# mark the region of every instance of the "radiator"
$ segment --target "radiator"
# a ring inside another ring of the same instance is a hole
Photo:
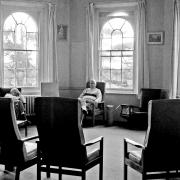
[[[30,116],[35,114],[34,109],[34,103],[35,99],[37,96],[30,95],[26,95],[25,97],[26,101],[26,115]]]

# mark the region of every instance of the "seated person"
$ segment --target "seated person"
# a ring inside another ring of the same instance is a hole
[[[93,107],[93,104],[96,108],[97,106],[97,104],[102,101],[102,95],[100,89],[96,88],[96,81],[92,79],[92,80],[89,81],[90,85],[90,88],[85,88],[78,98],[81,104],[81,107],[84,114],[88,114],[88,110],[90,110],[91,111]]]
[[[16,117],[18,120],[26,120],[25,107],[24,108],[25,99],[24,97],[17,88],[12,88],[10,91],[10,93],[8,93],[4,96],[10,98],[12,98],[14,101],[14,105],[15,109]]]

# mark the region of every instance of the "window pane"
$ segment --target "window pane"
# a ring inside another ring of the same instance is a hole
[[[134,48],[134,38],[123,38],[123,50],[133,50]]]
[[[15,60],[14,62],[15,53],[11,51],[4,51],[4,68],[10,69],[14,69],[15,67]]]
[[[103,27],[102,32],[101,30],[101,35],[102,37],[100,38],[111,38],[111,33],[113,29],[112,28],[109,23],[106,23]]]
[[[120,51],[111,51],[111,55],[114,56],[120,56],[121,57],[122,56],[122,52]]]
[[[111,69],[121,69],[121,58],[117,57],[112,57],[111,60]]]
[[[3,30],[6,31],[14,31],[16,24],[16,23],[13,18],[12,16],[8,16],[8,17],[5,22],[4,25]]]
[[[133,51],[122,51],[123,56],[126,56],[133,57]]]
[[[23,52],[25,51],[17,51],[15,55],[15,60],[17,69],[18,68],[26,68],[27,57],[26,52],[27,51]]]
[[[27,50],[37,50],[37,47],[38,37],[37,33],[27,33]]]
[[[102,60],[102,68],[105,69],[110,69],[110,58],[106,57],[103,57]]]
[[[123,44],[122,39],[122,33],[119,31],[114,31],[112,35],[112,49],[115,50],[121,50],[122,48],[122,42]]]
[[[110,56],[110,51],[100,51],[102,57],[103,56]]]
[[[35,22],[33,19],[29,17],[25,24],[27,28],[27,32],[38,32],[36,23]]]
[[[121,18],[114,18],[110,20],[109,21],[110,26],[114,29],[121,29],[125,22],[125,20]]]
[[[13,69],[4,69],[4,86],[7,87],[11,87],[15,86],[15,70]]]
[[[28,57],[27,61],[28,59],[27,64],[27,68],[34,68],[32,69],[37,68],[38,64],[37,66],[37,52],[35,51],[29,51],[27,55],[28,55],[27,59]]]
[[[124,71],[123,69],[122,76],[122,81],[125,87],[129,89],[132,89],[133,87],[133,79],[132,81],[133,77],[133,71],[130,69],[125,69]]]
[[[9,49],[14,48],[14,32],[3,32],[3,48]]]
[[[111,48],[111,39],[102,39],[102,50],[110,50]]]
[[[36,69],[29,69],[31,70],[27,70],[27,86],[31,87],[36,86],[37,86],[37,73]]]
[[[18,49],[26,49],[26,30],[25,26],[20,24],[20,25],[17,26],[15,33],[15,43],[16,41],[15,48]]]
[[[123,26],[121,30],[122,30],[124,38],[125,37],[134,37],[134,32],[132,28],[132,27],[129,22],[126,21],[126,22]]]
[[[24,69],[17,69],[16,72],[16,86],[24,87],[25,85],[25,81],[26,73]]]
[[[14,18],[17,24],[25,24],[25,23],[28,19],[28,15],[26,13],[20,12],[15,12],[17,13],[13,13],[12,15]]]

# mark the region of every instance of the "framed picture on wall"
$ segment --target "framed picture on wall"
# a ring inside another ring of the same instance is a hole
[[[67,25],[64,25],[60,24],[58,25],[57,26],[57,39],[60,40],[67,40]]]
[[[161,32],[148,32],[147,35],[147,43],[150,44],[156,45],[160,45],[164,43],[164,32],[163,31]]]

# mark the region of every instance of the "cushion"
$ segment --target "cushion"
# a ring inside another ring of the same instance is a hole
[[[141,155],[142,151],[140,150],[136,150],[138,151],[129,151],[129,155],[128,155],[130,160],[131,160],[139,164],[141,161]]]
[[[32,159],[36,157],[37,155],[37,144],[32,142],[24,142],[24,160],[27,161]]]
[[[90,162],[92,160],[97,159],[95,158],[99,157],[100,152],[99,149],[95,149],[93,150],[89,152],[88,151],[87,158],[88,162]]]

